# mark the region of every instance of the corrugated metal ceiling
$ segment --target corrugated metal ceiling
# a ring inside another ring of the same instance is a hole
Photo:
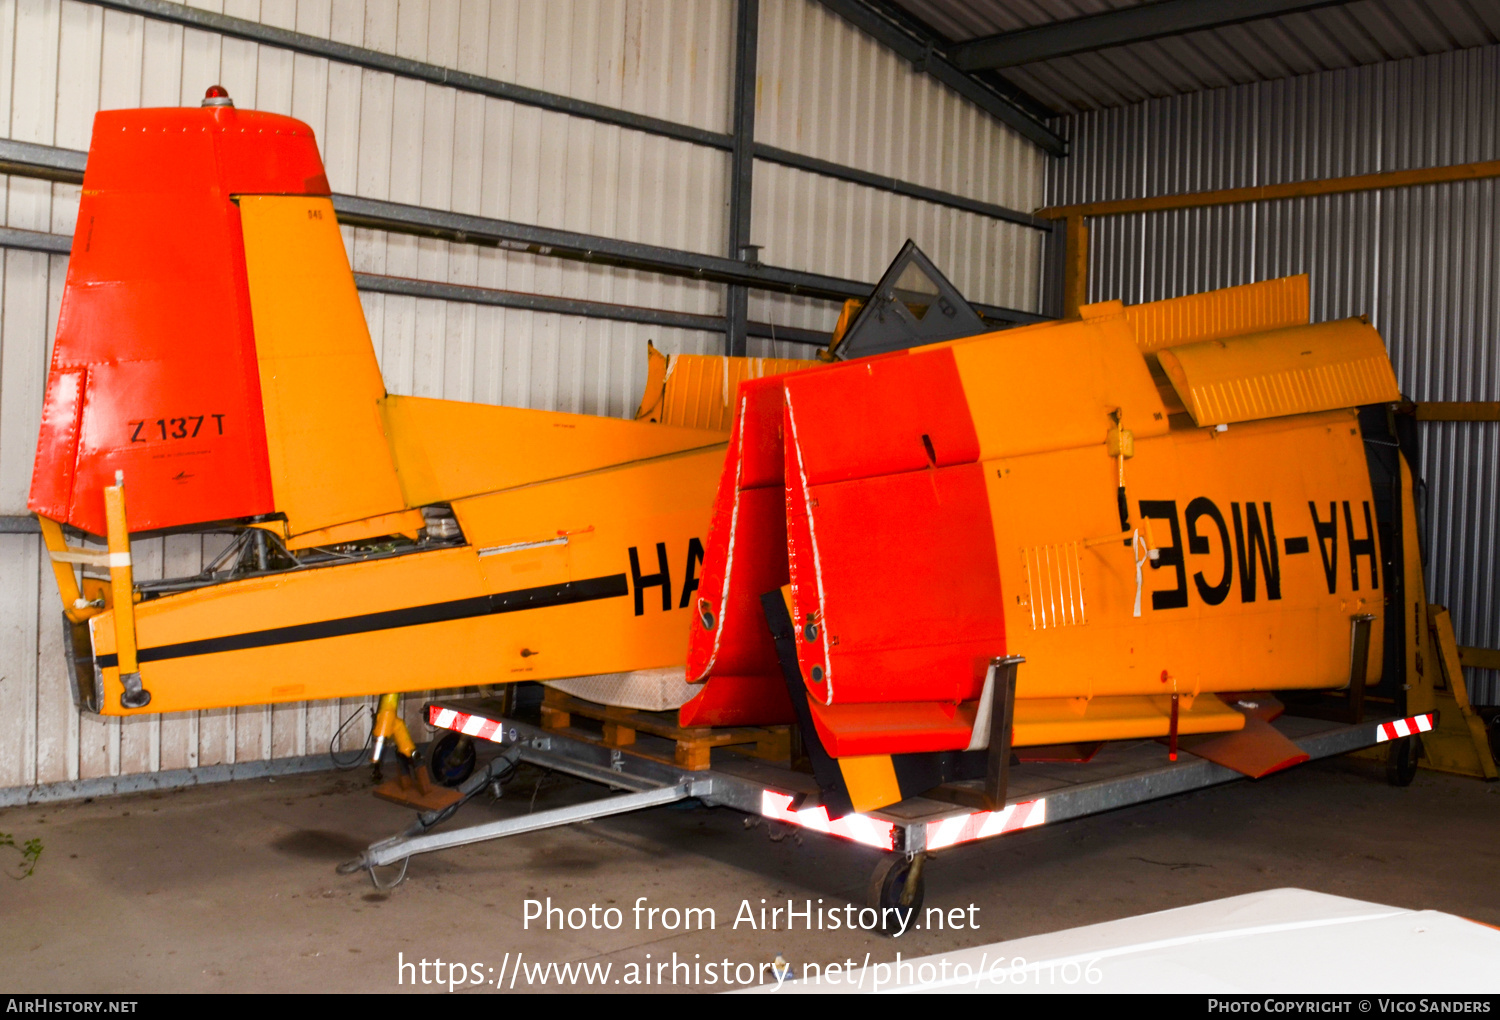
[[[1451,51],[1500,42],[1500,0],[1354,0],[1345,4],[1006,68],[1001,74],[1055,111],[1061,113],[1121,106],[1146,99]],[[895,0],[903,9],[949,40],[962,41],[1140,5],[1147,0]]]

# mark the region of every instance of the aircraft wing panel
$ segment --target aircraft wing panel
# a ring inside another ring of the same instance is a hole
[[[390,395],[381,402],[406,506],[419,506],[449,501],[711,447],[723,449],[725,435],[705,430],[671,427],[592,415],[563,413],[426,398]],[[503,447],[506,456],[484,456],[483,451]]]

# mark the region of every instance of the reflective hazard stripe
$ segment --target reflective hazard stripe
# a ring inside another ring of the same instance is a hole
[[[429,721],[432,727],[453,730],[480,739],[498,742],[504,739],[500,721],[456,711],[451,709],[434,705],[429,707]]]
[[[927,849],[933,850],[1045,824],[1046,820],[1046,799],[1041,799],[1009,805],[998,811],[982,811],[927,823]]]
[[[821,805],[794,811],[791,807],[794,797],[767,790],[762,792],[761,814],[765,817],[797,825],[884,850],[894,850],[894,823],[858,814],[849,814],[837,819],[830,819],[825,808]]]
[[[1433,713],[1419,715],[1377,724],[1376,732],[1376,744],[1433,730]]]

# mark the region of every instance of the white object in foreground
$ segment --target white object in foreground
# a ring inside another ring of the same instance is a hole
[[[793,960],[797,979],[748,991],[815,993],[886,992],[1323,993],[1375,994],[1384,993],[1493,993],[1500,989],[1500,930],[1450,914],[1430,910],[1417,911],[1289,888],[1236,896],[1185,907],[959,951],[821,974]]]

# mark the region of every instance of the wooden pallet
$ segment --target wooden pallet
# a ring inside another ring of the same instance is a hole
[[[747,755],[773,761],[787,761],[790,756],[790,727],[784,725],[764,727],[680,727],[675,712],[651,713],[627,708],[607,706],[577,698],[552,688],[546,688],[541,713],[542,727],[549,730],[569,730],[574,715],[602,722],[603,736],[574,730],[571,734],[614,748],[629,748],[634,753],[693,771],[708,770],[712,750],[717,747],[752,745],[740,749]],[[635,744],[638,732],[675,742],[675,755],[670,758]]]

